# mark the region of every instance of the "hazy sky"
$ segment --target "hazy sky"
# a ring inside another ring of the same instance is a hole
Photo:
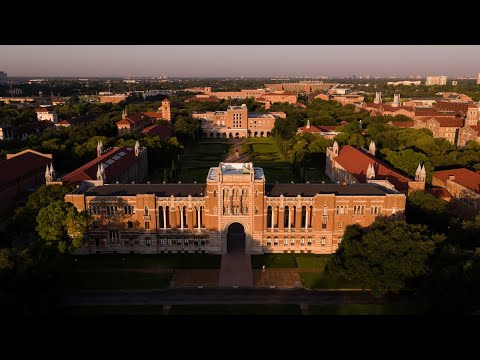
[[[5,71],[10,76],[70,76],[74,77],[115,76],[196,76],[200,77],[215,76],[275,77],[312,76],[389,75],[393,76],[422,75],[435,75],[462,76],[466,74],[474,75],[480,72],[480,46],[474,45],[425,46],[377,45],[341,45],[337,46],[323,45],[302,46],[254,45],[138,45],[101,45],[90,46],[78,45],[34,45],[10,46],[2,45],[0,49],[0,71]]]

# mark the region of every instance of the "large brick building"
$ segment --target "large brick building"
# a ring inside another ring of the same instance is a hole
[[[52,165],[52,154],[45,154],[28,149],[15,154],[7,154],[7,159],[0,162],[0,219],[10,216],[17,202],[22,200],[26,200],[27,195],[35,190],[40,186],[45,184],[45,170]]]
[[[457,146],[462,147],[467,145],[469,141],[475,141],[480,143],[480,125],[476,125],[472,126],[467,126],[459,129],[458,133],[458,137]]]
[[[248,163],[220,163],[218,167],[210,168],[205,184],[117,184],[105,185],[95,182],[85,182],[73,192],[65,196],[65,201],[72,203],[80,210],[88,210],[94,219],[88,226],[87,243],[78,253],[115,252],[123,253],[200,252],[226,254],[229,241],[238,241],[238,237],[229,237],[231,233],[244,232],[242,244],[248,254],[297,252],[327,254],[335,252],[343,237],[345,226],[352,224],[369,225],[378,217],[389,219],[402,219],[404,215],[406,196],[398,191],[375,184],[267,184],[263,169]]]
[[[202,120],[202,131],[206,137],[242,138],[243,137],[269,137],[275,124],[276,117],[269,113],[249,113],[245,103],[240,106],[228,106],[227,111],[204,112],[192,113],[191,117]]]
[[[327,148],[326,155],[326,166],[325,171],[327,176],[334,182],[351,184],[362,183],[375,183],[398,191],[404,193],[408,193],[415,190],[421,190],[425,189],[426,172],[424,165],[418,164],[415,179],[413,179],[390,166],[379,159],[375,155],[376,150],[375,143],[371,141],[368,151],[353,146],[347,145],[340,147],[335,140],[333,146]]]

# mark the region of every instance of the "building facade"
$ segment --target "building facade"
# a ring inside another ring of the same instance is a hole
[[[228,138],[264,137],[270,136],[275,123],[276,118],[273,114],[267,113],[249,113],[245,103],[240,106],[228,106],[227,111],[222,111],[195,113],[190,114],[193,118],[202,120],[202,130],[205,137],[215,138],[219,137]]]
[[[279,253],[305,253],[328,254],[335,252],[342,239],[345,227],[352,224],[368,226],[378,217],[389,219],[404,219],[406,196],[398,191],[375,184],[267,184],[263,168],[254,167],[252,163],[220,163],[218,167],[210,168],[205,184],[121,184],[104,185],[93,182],[85,182],[73,192],[65,196],[65,201],[72,203],[81,211],[88,211],[92,216],[92,222],[88,226],[87,243],[77,253],[84,254],[103,252],[134,253],[200,252],[223,254],[227,252],[229,235],[240,228],[244,235],[243,245],[246,254]]]
[[[417,129],[426,128],[431,130],[434,138],[443,138],[453,144],[457,143],[459,129],[464,126],[464,121],[462,118],[450,117],[443,117],[435,118],[433,117],[427,120],[419,119],[414,120],[414,128]]]
[[[447,83],[447,76],[427,76],[425,84],[426,86],[439,85],[446,85]]]
[[[480,125],[476,125],[472,126],[467,126],[459,129],[458,133],[458,137],[457,146],[462,147],[466,146],[467,145],[469,141],[475,141],[479,143],[480,143]]]
[[[37,116],[37,120],[40,121],[47,121],[51,122],[55,124],[58,122],[58,117],[57,113],[46,108],[36,108],[35,111]]]

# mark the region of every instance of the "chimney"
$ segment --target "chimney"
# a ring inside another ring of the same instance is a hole
[[[455,175],[449,175],[448,178],[448,180],[454,181],[455,179]]]

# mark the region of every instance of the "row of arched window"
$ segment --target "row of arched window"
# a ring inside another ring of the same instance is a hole
[[[291,237],[285,236],[283,239],[283,246],[289,246],[287,245],[293,246],[298,245],[295,237]],[[306,238],[302,236],[299,240],[299,245],[305,245],[305,241],[307,240],[306,244],[310,247],[313,243],[312,237],[308,237],[306,240]],[[273,236],[273,245],[278,247],[279,243],[279,239],[276,235],[274,238]],[[266,241],[266,245],[268,246],[272,245],[272,237],[267,237]],[[326,244],[326,237],[322,237],[320,241],[320,246],[325,246]]]

